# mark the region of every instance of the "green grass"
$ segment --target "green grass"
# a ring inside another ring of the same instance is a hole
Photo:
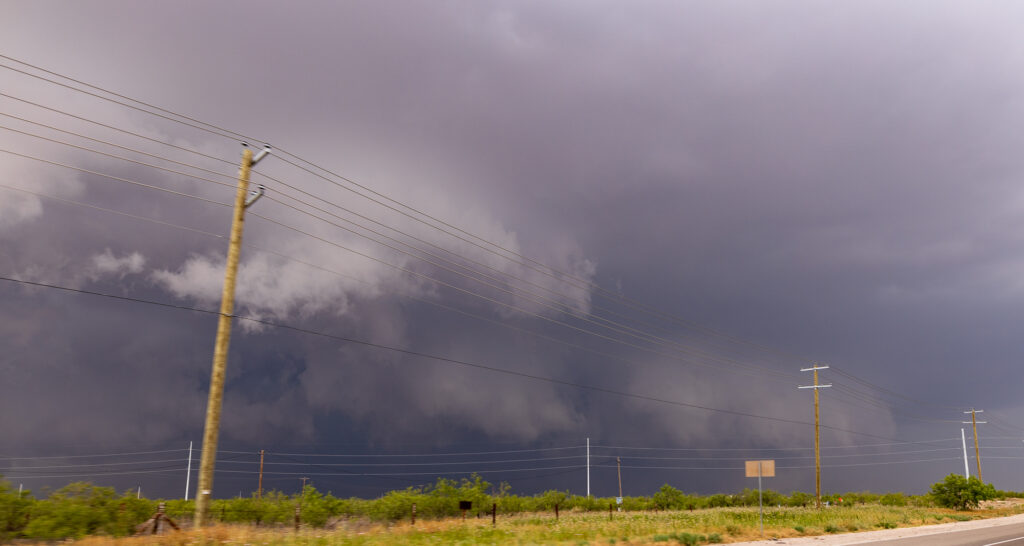
[[[420,520],[413,527],[407,522],[394,523],[366,521],[337,530],[309,529],[298,532],[262,530],[247,526],[224,527],[206,532],[214,535],[197,540],[182,536],[167,535],[154,540],[102,538],[102,544],[118,543],[127,545],[156,544],[177,545],[193,543],[216,544],[233,543],[304,545],[335,544],[365,546],[391,544],[555,544],[574,545],[673,544],[698,545],[759,539],[758,510],[754,508],[715,508],[695,511],[653,511],[615,513],[610,521],[606,512],[564,511],[556,522],[552,514],[528,514],[500,517],[493,529],[489,519],[462,519]],[[933,524],[938,516],[960,520],[1020,513],[1021,509],[980,510],[968,516],[944,509],[873,505],[822,509],[777,507],[765,510],[765,537],[779,537],[835,533],[910,525]]]

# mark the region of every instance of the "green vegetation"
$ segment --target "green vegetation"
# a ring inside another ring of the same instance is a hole
[[[986,484],[976,477],[966,478],[957,474],[950,474],[944,480],[933,485],[931,489],[931,495],[937,505],[958,510],[965,510],[977,508],[982,500],[989,500],[1000,496],[992,484]]]
[[[556,490],[530,496],[513,495],[506,483],[496,487],[476,476],[458,481],[442,479],[431,485],[392,491],[376,499],[339,498],[308,485],[300,495],[267,492],[261,498],[214,499],[210,512],[214,521],[256,529],[291,529],[299,505],[303,529],[339,528],[356,538],[379,534],[385,537],[376,543],[387,543],[391,533],[402,531],[401,541],[497,542],[528,537],[527,542],[630,542],[652,542],[663,536],[667,543],[700,544],[756,537],[758,521],[757,492],[748,489],[734,495],[700,496],[686,493],[666,484],[650,497],[625,497],[622,512],[608,512],[615,498],[588,498]],[[977,501],[994,496],[1019,496],[965,480],[966,487],[949,477],[926,496],[856,492],[824,496],[832,507],[816,511],[812,496],[802,492],[783,494],[765,490],[765,528],[777,537],[923,524],[948,518],[969,519],[943,507],[935,490],[956,500],[969,499],[965,507],[977,507]],[[75,482],[39,500],[29,492],[19,494],[0,479],[0,541],[24,538],[52,541],[94,535],[114,538],[132,534],[135,527],[156,513],[158,500],[137,499],[134,491],[117,495],[113,489]],[[181,523],[188,523],[194,508],[193,501],[167,500],[166,514]],[[459,501],[472,501],[467,522],[462,522]],[[1014,513],[1016,509],[986,510],[986,516]],[[499,524],[492,529],[489,516],[495,506]],[[418,520],[413,527],[410,520],[414,504]],[[559,507],[560,519],[555,520],[555,506]]]

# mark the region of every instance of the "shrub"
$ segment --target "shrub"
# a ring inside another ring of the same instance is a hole
[[[785,504],[794,507],[805,507],[815,502],[815,497],[811,494],[799,491],[793,491],[789,496]]]
[[[941,482],[936,483],[931,488],[931,496],[939,506],[961,510],[966,510],[977,508],[982,500],[993,499],[996,495],[996,490],[992,484],[986,484],[976,477],[965,478],[957,474],[950,474]]]
[[[890,493],[880,496],[879,503],[884,506],[906,506],[908,503],[906,496],[902,493]]]

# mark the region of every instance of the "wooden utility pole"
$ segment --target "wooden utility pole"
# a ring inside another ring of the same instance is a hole
[[[235,289],[244,222],[245,209],[255,202],[264,191],[261,185],[256,195],[249,197],[249,181],[251,168],[270,152],[270,147],[265,147],[256,157],[245,144],[243,149],[231,229],[218,327],[215,344],[200,464],[194,520],[195,527],[201,527],[205,524],[212,494],[213,476],[219,432],[226,367],[234,302]]]
[[[815,365],[814,367],[801,369],[801,371],[813,371],[813,385],[805,386],[799,386],[800,389],[811,388],[814,392],[815,443],[815,475],[816,505],[819,510],[821,507],[821,474],[820,451],[820,428],[819,405],[819,396],[818,389],[831,387],[831,384],[823,385],[819,384],[818,370],[830,368],[827,366],[819,366]]]
[[[621,468],[621,458],[617,456],[617,463],[618,483],[619,497],[622,498],[622,491]]]
[[[974,440],[974,444],[976,455],[976,460],[978,479],[983,482],[982,476],[979,443],[977,429],[977,424],[986,424],[988,421],[976,421],[976,413],[983,413],[983,410],[977,410],[973,408],[969,411],[965,411],[964,414],[971,414],[972,420],[970,424],[972,424]],[[964,424],[968,424],[965,420]]]
[[[264,451],[262,448],[260,451],[260,461],[259,470],[258,487],[257,498],[261,500],[262,494],[262,480],[263,476],[264,456]]]

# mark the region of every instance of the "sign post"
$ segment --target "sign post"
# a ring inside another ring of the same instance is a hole
[[[745,464],[746,477],[758,477],[759,506],[760,526],[761,535],[764,536],[763,527],[763,512],[762,489],[762,477],[775,477],[775,460],[756,460],[754,461],[746,461]]]

